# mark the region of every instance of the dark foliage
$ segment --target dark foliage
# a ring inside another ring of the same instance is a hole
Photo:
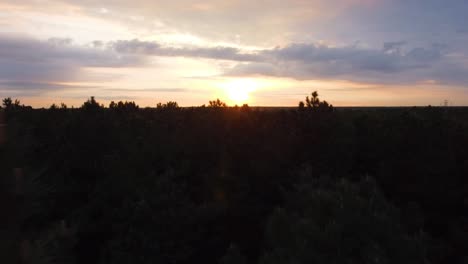
[[[333,110],[333,105],[330,104],[326,101],[320,101],[317,90],[316,92],[315,90],[311,95],[311,97],[307,96],[306,98],[306,102],[300,101],[299,104],[299,109],[302,110],[306,109],[314,111],[327,112],[332,112]]]
[[[155,108],[140,108],[133,102],[112,103],[106,109],[92,97],[78,109],[55,105],[49,109],[31,109],[11,99],[3,100],[4,106],[0,111],[0,163],[3,211],[1,252],[13,258],[19,251],[24,263],[272,263],[464,263],[468,255],[468,110],[464,108],[334,108],[313,93],[299,108],[267,109],[245,106],[229,108],[219,100],[209,102],[209,107],[180,108],[174,101],[159,105]]]
[[[209,107],[217,108],[222,107],[226,107],[227,105],[227,104],[223,102],[219,99],[215,99],[217,100],[209,101]]]
[[[179,108],[178,103],[173,101],[169,101],[169,102],[162,104],[163,103],[158,103],[157,106],[158,109],[177,109]]]
[[[371,179],[366,178],[355,185],[344,179],[327,179],[323,178],[315,179],[310,173],[306,173],[309,179],[298,184],[293,192],[289,194],[283,208],[277,208],[268,221],[266,235],[267,249],[261,259],[261,263],[379,263],[427,263],[426,259],[424,238],[422,234],[409,235],[401,223],[398,212],[392,205],[388,203]]]

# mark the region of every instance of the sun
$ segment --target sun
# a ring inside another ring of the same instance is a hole
[[[227,98],[228,96],[229,103],[234,104],[244,104],[249,102],[250,98],[249,94],[258,88],[258,84],[255,80],[251,79],[234,79],[230,80],[222,85],[225,91]]]

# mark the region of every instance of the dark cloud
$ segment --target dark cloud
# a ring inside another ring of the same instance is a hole
[[[0,81],[0,88],[4,89],[5,90],[10,90],[25,89],[30,91],[37,90],[41,90],[45,87],[49,90],[55,90],[62,89],[68,85],[63,85],[52,83],[39,82],[27,81]]]
[[[15,97],[30,96],[38,96],[42,95],[45,91],[50,92],[73,89],[75,90],[79,89],[81,91],[96,89],[100,88],[97,86],[70,85],[54,83],[41,82],[27,81],[0,81],[0,92],[5,96]]]
[[[189,89],[181,88],[150,88],[140,89],[120,88],[105,88],[104,91],[117,92],[167,92],[172,93],[187,92],[188,90]]]
[[[54,46],[58,47],[70,45],[74,42],[73,41],[71,38],[49,38],[48,43]]]
[[[23,37],[14,37],[6,35],[0,35],[0,59],[7,62],[66,66],[64,67],[124,67],[138,65],[143,62],[141,57],[135,56],[118,54],[107,50],[103,50],[84,47],[76,45],[72,45],[72,39],[61,39],[53,38],[46,41],[40,41],[35,39]]]
[[[401,52],[401,48],[407,43],[404,41],[400,41],[398,42],[385,42],[384,44],[383,51],[386,53],[395,53],[400,54]]]
[[[93,76],[83,71],[84,67],[137,67],[144,66],[150,56],[179,56],[197,58],[206,58],[223,60],[246,61],[253,61],[259,58],[259,55],[243,54],[239,49],[228,47],[220,47],[206,48],[202,47],[182,48],[164,47],[157,43],[137,40],[123,40],[107,43],[97,40],[87,45],[74,45],[72,39],[66,38],[52,38],[46,41],[42,41],[22,36],[0,35],[0,87],[5,91],[19,90],[23,93],[37,94],[46,91],[65,89],[70,86],[56,84],[66,82],[95,81],[99,81],[99,77]],[[160,92],[174,92],[174,89],[159,89]],[[104,76],[104,80],[108,80],[108,76]]]
[[[468,83],[468,60],[465,53],[454,54],[448,45],[434,44],[424,47],[411,47],[409,42],[403,41],[384,42],[381,49],[362,47],[358,44],[347,46],[333,46],[299,43],[247,53],[240,49],[231,47],[172,47],[149,41],[133,40],[122,40],[111,42],[96,41],[82,46],[74,44],[73,39],[60,39],[56,38],[43,41],[22,37],[0,35],[0,88],[5,91],[14,89],[36,93],[47,91],[65,89],[70,86],[56,84],[66,82],[92,81],[96,77],[88,75],[82,69],[86,67],[144,67],[151,56],[202,58],[217,60],[230,60],[237,64],[232,68],[228,68],[224,74],[231,76],[244,76],[257,75],[295,78],[301,80],[326,79],[336,79],[360,82],[401,84],[418,83],[429,80],[450,85],[459,85]],[[155,88],[156,92],[178,92],[186,90]]]
[[[303,80],[310,79],[340,79],[361,82],[405,84],[433,80],[440,83],[453,84],[466,84],[468,73],[467,65],[463,63],[464,55],[458,55],[455,60],[450,53],[446,52],[447,45],[434,44],[427,47],[421,47],[404,50],[405,42],[386,42],[381,49],[362,48],[355,46],[332,47],[324,45],[308,44],[293,44],[285,47],[262,51],[258,54],[262,59],[262,63],[245,63],[239,64],[229,71],[227,75],[259,75],[290,77]]]
[[[319,63],[324,64],[330,64],[336,67],[345,67],[350,66],[356,70],[366,70],[378,72],[391,73],[403,71],[413,68],[426,67],[440,58],[440,51],[438,47],[422,48],[413,49],[406,53],[401,52],[401,46],[405,43],[399,42],[385,43],[383,49],[379,50],[375,49],[361,48],[355,46],[331,47],[323,45],[307,44],[294,44],[286,47],[262,52],[274,61],[294,61],[309,64]]]
[[[152,55],[155,56],[169,56],[192,57],[215,59],[222,60],[245,61],[252,61],[259,60],[259,56],[256,54],[247,54],[236,48],[228,47],[186,47],[182,48],[164,47],[159,44],[160,43],[149,41],[141,41],[137,39],[132,40],[121,40],[109,43],[108,47],[120,53],[127,54]]]
[[[92,81],[97,76],[90,76],[83,72],[83,67],[124,67],[140,65],[144,63],[144,59],[140,56],[130,55],[123,55],[112,51],[85,47],[73,45],[71,39],[60,39],[54,38],[47,41],[41,41],[34,39],[20,36],[4,35],[0,35],[0,85],[6,89],[7,87],[38,92],[40,90],[52,90],[61,86],[53,83],[81,81]]]
[[[120,40],[115,42],[109,43],[109,47],[114,50],[121,53],[134,53],[146,55],[159,55],[161,52],[161,47],[159,43],[146,41],[141,41],[137,39],[132,39],[134,40]]]
[[[370,81],[379,80],[393,82],[399,82],[398,75],[406,75],[412,71],[420,69],[428,69],[440,62],[443,58],[444,45],[434,45],[424,48],[414,48],[404,51],[406,41],[385,42],[381,49],[362,48],[357,45],[336,47],[314,44],[292,44],[288,46],[256,51],[255,53],[243,53],[240,49],[229,47],[188,47],[176,48],[163,46],[156,42],[141,41],[136,39],[133,40],[120,40],[106,44],[108,48],[118,53],[145,56],[177,56],[193,58],[206,58],[220,60],[228,60],[240,62],[235,67],[228,71],[225,75],[258,75],[290,77],[300,79],[335,78],[342,78],[359,81]],[[401,82],[419,81],[419,76],[415,75],[413,79],[409,75],[402,79]]]

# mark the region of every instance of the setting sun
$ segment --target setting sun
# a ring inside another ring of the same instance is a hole
[[[234,104],[241,104],[248,103],[250,99],[249,93],[255,91],[259,86],[258,82],[252,79],[234,79],[236,80],[231,80],[223,84],[222,87],[226,94],[229,103]]]

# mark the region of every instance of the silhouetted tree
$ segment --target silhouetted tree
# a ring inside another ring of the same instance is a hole
[[[241,111],[246,112],[250,111],[250,106],[249,108],[248,104],[243,104],[241,108]]]
[[[112,100],[109,104],[109,108],[112,109],[116,108],[117,104],[113,101]]]
[[[100,109],[103,108],[103,105],[101,105],[96,101],[94,96],[92,96],[82,105],[82,109],[86,110],[87,111],[95,111]]]
[[[311,95],[313,97],[309,98],[309,96],[306,96],[306,106],[309,108],[314,108],[314,109],[319,107],[320,101],[318,97],[318,95],[317,91],[313,91]]]
[[[311,97],[307,96],[306,95],[306,99],[305,103],[302,101],[299,102],[299,110],[303,110],[305,106],[306,108],[310,110],[322,112],[332,112],[333,110],[333,106],[326,101],[321,102],[318,96],[318,92],[314,91],[311,95]]]
[[[58,106],[54,103],[48,108],[51,110],[57,110],[58,108]]]
[[[136,110],[140,107],[133,101],[124,101],[126,102],[119,101],[117,105],[117,108],[121,109],[130,110]]]
[[[177,102],[173,101],[168,101],[168,102],[164,104],[160,103],[157,104],[157,109],[178,109],[179,107]]]
[[[215,99],[217,100],[209,101],[209,107],[217,108],[226,107],[227,105],[226,103],[221,101],[220,99]]]
[[[12,99],[10,97],[6,97],[8,98],[5,98],[2,100],[3,104],[4,107],[8,109],[9,108],[11,108],[12,104]]]
[[[14,109],[20,109],[18,108],[22,107],[20,104],[20,100],[16,99],[14,101],[9,97],[3,99],[3,106],[6,107],[4,108],[9,110]],[[24,104],[23,106],[24,107]]]
[[[299,110],[304,110],[305,109],[305,105],[303,101],[300,101],[298,106],[299,108]]]

